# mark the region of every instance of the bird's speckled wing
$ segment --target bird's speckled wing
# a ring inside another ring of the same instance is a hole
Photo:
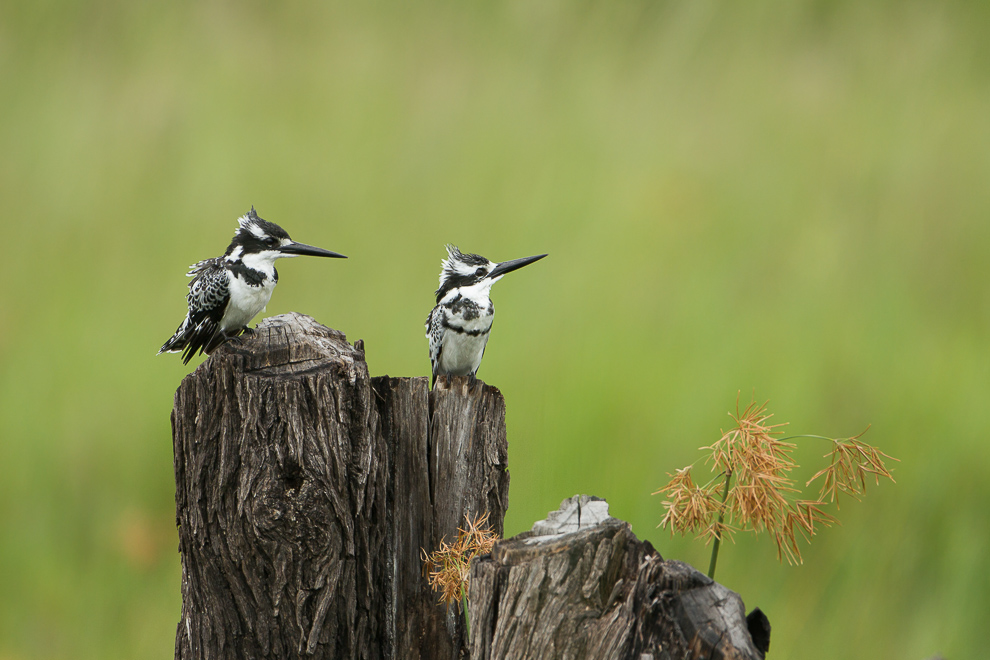
[[[173,336],[162,348],[160,352],[183,352],[183,360],[186,364],[197,352],[209,353],[226,338],[220,331],[220,322],[230,298],[229,291],[229,282],[230,274],[220,257],[199,262],[190,267],[188,275],[193,278],[189,285],[189,292],[187,296],[188,314]]]
[[[189,292],[187,299],[191,319],[196,324],[206,318],[210,318],[215,323],[219,324],[229,299],[230,273],[219,257],[199,262],[191,266],[188,276],[193,278],[189,284]]]
[[[443,335],[445,331],[442,321],[443,310],[441,306],[437,305],[430,313],[426,321],[427,337],[429,341],[432,375],[431,388],[435,383],[439,368],[441,354],[443,347]]]

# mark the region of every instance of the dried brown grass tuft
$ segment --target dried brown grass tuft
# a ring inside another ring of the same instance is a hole
[[[860,440],[863,434],[851,438],[837,439],[809,436],[780,439],[782,424],[771,424],[766,402],[759,404],[752,402],[740,413],[737,399],[736,413],[731,415],[736,424],[711,446],[703,447],[716,475],[707,485],[697,486],[692,479],[690,466],[677,471],[668,484],[654,492],[667,496],[663,502],[666,512],[659,526],[682,534],[693,533],[714,544],[712,562],[709,573],[713,576],[720,541],[737,531],[766,532],[775,540],[778,560],[796,564],[803,562],[797,537],[809,542],[819,529],[835,524],[838,520],[823,510],[825,504],[837,503],[839,491],[858,499],[865,493],[867,479],[872,478],[878,485],[880,477],[893,478],[883,459],[897,460]],[[822,477],[822,485],[817,499],[799,499],[801,491],[789,475],[797,465],[790,454],[796,445],[789,441],[801,437],[831,441],[830,465],[813,476],[805,486]]]
[[[883,459],[898,460],[859,440],[866,431],[852,438],[834,439],[832,451],[823,456],[830,459],[830,465],[817,473],[806,483],[806,487],[820,477],[824,477],[819,494],[819,501],[824,501],[827,495],[829,502],[837,502],[837,496],[840,491],[858,500],[865,494],[868,479],[872,476],[877,486],[881,476],[895,482]]]
[[[444,538],[440,541],[440,549],[428,554],[425,549],[421,549],[424,565],[424,570],[434,591],[440,593],[439,602],[449,605],[455,603],[461,604],[462,600],[466,600],[471,560],[478,556],[490,553],[495,543],[500,537],[488,528],[489,513],[472,518],[465,514],[466,527],[459,528],[456,541],[449,545]]]

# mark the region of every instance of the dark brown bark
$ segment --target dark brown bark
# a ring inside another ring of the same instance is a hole
[[[497,543],[491,555],[474,561],[470,586],[471,656],[473,660],[540,660],[594,658],[598,660],[650,660],[696,658],[756,660],[764,656],[753,644],[740,597],[682,562],[664,561],[648,542],[641,542],[632,533],[629,524],[608,516],[604,501],[582,496],[565,500],[560,510],[534,526],[534,530]],[[769,644],[769,622],[765,640]]]
[[[460,377],[430,393],[427,379],[370,378],[361,345],[350,346],[343,335],[298,313],[266,319],[254,332],[221,347],[179,386],[172,416],[176,480],[176,508],[182,558],[182,613],[177,629],[175,658],[455,658],[464,654],[461,618],[437,603],[423,576],[419,549],[434,550],[443,536],[452,539],[465,513],[490,513],[492,526],[500,534],[507,501],[506,443],[503,400],[498,390],[479,383],[471,390]]]
[[[489,514],[489,527],[501,536],[508,495],[507,453],[504,400],[498,390],[479,382],[471,389],[466,378],[453,378],[449,387],[442,379],[431,392],[428,378],[374,378],[385,437],[389,438],[395,466],[393,484],[396,492],[390,548],[396,558],[395,568],[396,638],[395,657],[427,660],[466,657],[466,641],[463,620],[457,607],[441,606],[424,578],[421,549],[436,550],[443,538],[452,543],[466,516]]]

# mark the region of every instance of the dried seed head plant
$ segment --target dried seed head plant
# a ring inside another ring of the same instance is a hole
[[[897,460],[860,440],[864,432],[855,437],[835,439],[812,435],[779,438],[783,424],[771,424],[766,402],[761,405],[752,402],[740,413],[737,399],[734,427],[720,437],[713,445],[700,448],[709,452],[706,461],[711,463],[715,476],[703,486],[696,485],[691,475],[692,465],[676,471],[667,485],[653,493],[666,496],[663,502],[666,512],[659,526],[684,535],[691,532],[714,544],[708,575],[714,577],[721,540],[731,538],[736,531],[767,532],[776,544],[778,560],[798,564],[802,562],[798,541],[799,534],[808,543],[818,530],[838,521],[822,509],[833,502],[838,510],[838,494],[842,492],[858,500],[866,492],[867,480],[871,478],[879,485],[880,476],[895,481],[883,460]],[[814,475],[804,487],[821,478],[822,482],[817,499],[801,499],[801,492],[789,475],[797,465],[791,457],[795,444],[787,442],[801,437],[831,442],[831,450],[824,455],[830,464]]]
[[[449,605],[458,603],[467,617],[465,605],[471,560],[476,557],[490,553],[495,543],[499,539],[498,535],[488,528],[489,513],[482,516],[476,516],[473,520],[465,514],[466,528],[459,528],[456,541],[449,545],[444,538],[440,541],[440,549],[428,554],[425,549],[421,549],[424,565],[424,570],[434,591],[440,593],[439,602]]]

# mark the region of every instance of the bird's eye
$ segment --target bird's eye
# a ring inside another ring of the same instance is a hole
[[[479,267],[476,271],[476,276],[480,277],[485,275],[487,271],[484,267]]]
[[[277,244],[277,240],[273,237],[269,236],[263,239],[263,242],[270,246],[273,246]]]

